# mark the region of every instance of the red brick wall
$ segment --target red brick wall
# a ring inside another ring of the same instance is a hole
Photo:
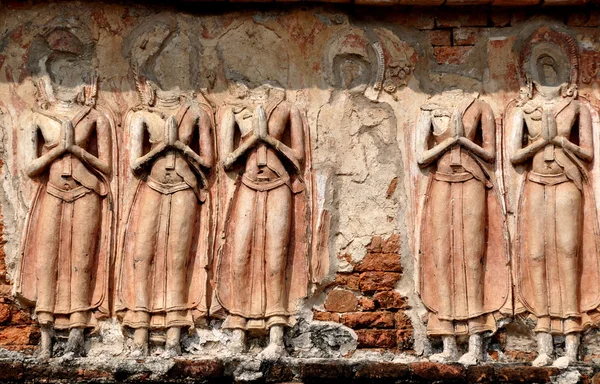
[[[338,322],[351,328],[358,334],[358,348],[374,348],[397,349],[405,351],[412,351],[412,325],[405,311],[409,308],[407,299],[393,289],[402,276],[402,268],[400,262],[400,248],[399,235],[394,234],[387,239],[375,236],[367,247],[367,253],[362,261],[354,264],[353,273],[338,273],[334,282],[327,289],[327,295],[324,305],[325,311],[313,310],[315,320]]]
[[[5,242],[4,237],[4,225],[2,213],[2,207],[0,204],[0,348],[29,352],[33,351],[39,340],[39,329],[32,320],[28,311],[20,310],[11,297],[11,291],[12,287],[6,276],[5,253],[4,246]],[[2,159],[0,161],[0,170],[3,165]]]

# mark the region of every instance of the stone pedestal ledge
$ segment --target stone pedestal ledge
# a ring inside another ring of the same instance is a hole
[[[350,359],[307,359],[285,358],[275,361],[261,361],[249,357],[192,359],[188,358],[166,359],[155,357],[139,360],[110,357],[102,358],[80,358],[66,361],[56,357],[46,364],[30,357],[14,353],[14,357],[0,359],[0,383],[28,383],[35,382],[58,383],[229,383],[237,382],[254,383],[314,383],[318,382],[339,383],[441,383],[594,383],[600,378],[600,365],[580,364],[565,370],[549,367],[538,368],[526,365],[500,364],[488,364],[466,368],[457,364],[440,364],[428,362],[401,363]]]

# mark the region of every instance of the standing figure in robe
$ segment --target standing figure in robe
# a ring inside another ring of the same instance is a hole
[[[143,356],[148,353],[149,330],[166,330],[165,352],[169,356],[181,354],[180,338],[182,328],[193,327],[198,319],[206,315],[205,291],[209,222],[207,181],[205,174],[213,164],[212,120],[207,107],[188,101],[177,91],[162,91],[151,84],[155,93],[154,103],[132,113],[129,119],[130,137],[130,166],[135,177],[130,187],[133,193],[126,211],[123,239],[119,247],[117,279],[117,311],[124,325],[134,330],[134,354]]]
[[[131,64],[141,104],[129,112],[125,120],[126,134],[129,138],[129,165],[131,172],[121,223],[122,231],[117,252],[117,262],[115,296],[115,309],[124,326],[133,330],[133,356],[147,356],[150,341],[157,344],[164,344],[164,357],[170,357],[181,354],[181,330],[192,328],[204,320],[208,312],[206,300],[207,274],[211,245],[211,209],[208,174],[214,162],[213,112],[207,100],[182,92],[180,86],[190,87],[185,65],[177,66],[187,37],[174,18],[161,14],[151,23],[144,23],[131,33],[132,40],[124,48],[124,53],[130,56]]]
[[[592,315],[600,304],[597,238],[598,226],[595,202],[591,189],[589,165],[593,159],[592,120],[589,107],[577,98],[576,92],[578,59],[577,46],[574,40],[566,34],[542,27],[532,35],[530,42],[522,51],[522,68],[527,87],[516,102],[507,109],[507,141],[510,159],[513,167],[523,167],[517,213],[515,262],[516,312],[528,312],[537,322],[534,330],[537,334],[538,354],[532,365],[539,366],[551,364],[553,360],[553,335],[566,335],[566,354],[554,362],[556,366],[563,367],[577,360],[580,333],[587,326],[592,325]]]
[[[227,214],[225,226],[225,241],[216,271],[217,282],[216,293],[219,302],[228,314],[223,328],[233,329],[236,342],[235,348],[239,353],[245,349],[245,335],[248,330],[269,331],[269,346],[260,355],[266,358],[277,357],[286,353],[283,341],[284,328],[291,325],[297,301],[306,295],[309,277],[307,229],[310,224],[305,187],[302,177],[306,155],[303,118],[298,108],[284,100],[284,91],[266,85],[250,90],[243,84],[234,84],[238,96],[237,105],[226,106],[221,119],[222,159],[224,170],[239,170],[234,195]],[[236,147],[236,135],[240,141]]]
[[[432,97],[429,103],[422,106],[417,128],[417,160],[420,167],[431,167],[426,198],[421,218],[419,257],[419,293],[430,313],[427,328],[428,335],[442,337],[443,351],[430,357],[431,361],[444,362],[455,361],[459,358],[456,338],[460,335],[469,335],[469,350],[458,361],[466,365],[475,364],[483,359],[482,339],[483,333],[496,331],[496,318],[508,301],[510,285],[507,247],[504,241],[504,216],[494,174],[496,151],[495,121],[491,108],[478,97],[455,88]]]
[[[97,78],[91,65],[93,44],[80,25],[67,23],[48,27],[48,32],[33,43],[40,51],[47,50],[47,54],[39,61],[41,74],[38,83],[42,107],[34,111],[27,130],[31,160],[26,169],[27,175],[39,184],[27,219],[21,253],[21,262],[15,292],[23,304],[34,306],[37,320],[41,327],[41,344],[38,357],[44,361],[52,356],[54,331],[68,330],[68,340],[64,356],[81,356],[84,352],[84,329],[97,329],[99,319],[108,317],[108,270],[113,232],[113,204],[110,181],[112,171],[114,126],[109,114],[94,108],[97,85]],[[63,66],[68,66],[70,71],[64,71]]]

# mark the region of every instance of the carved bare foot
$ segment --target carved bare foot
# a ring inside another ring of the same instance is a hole
[[[39,350],[37,357],[41,362],[47,362],[52,356],[53,340],[52,336],[53,332],[51,327],[47,325],[42,325],[41,330],[41,338]]]
[[[538,351],[538,355],[531,365],[538,367],[545,366],[552,364],[553,344],[552,335],[548,333],[544,332],[540,332],[537,336]]]
[[[579,345],[579,333],[574,333],[566,335],[565,346],[565,355],[557,359],[553,364],[553,366],[560,369],[564,369],[577,361],[577,357]]]
[[[133,350],[130,355],[133,359],[134,358],[144,357],[148,355],[148,339],[149,337],[148,330],[143,328],[138,328],[140,329],[135,329],[134,334],[134,346]]]
[[[234,329],[233,334],[231,346],[231,351],[234,353],[244,353],[246,350],[246,334],[244,330],[240,329]]]
[[[481,361],[483,353],[482,348],[483,341],[481,335],[477,334],[470,336],[469,341],[469,348],[468,352],[459,359],[459,363],[465,366],[469,366],[474,365]]]
[[[456,342],[456,338],[453,336],[442,336],[443,344],[443,352],[435,354],[430,356],[429,360],[433,362],[442,363],[455,362],[458,358],[458,350]]]
[[[71,354],[71,357],[82,357],[84,350],[84,330],[81,328],[72,328],[69,333],[69,337],[67,343],[65,351],[65,356]]]
[[[547,366],[551,364],[552,364],[553,360],[552,359],[549,355],[545,354],[538,354],[538,355],[534,361],[532,362],[532,366],[538,367]]]
[[[167,329],[166,336],[165,351],[162,357],[173,357],[181,355],[181,346],[180,342],[181,332],[181,327],[171,327]]]
[[[283,339],[284,334],[284,330],[283,326],[272,326],[270,330],[270,337],[269,344],[258,356],[259,359],[268,360],[276,360],[287,355]]]

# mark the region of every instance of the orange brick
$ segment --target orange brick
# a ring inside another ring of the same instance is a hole
[[[450,46],[452,43],[452,35],[450,29],[444,30],[436,30],[430,31],[428,35],[432,46]]]
[[[364,292],[382,291],[389,290],[393,289],[396,283],[400,278],[402,274],[395,272],[365,272],[361,274],[359,283],[360,289]]]
[[[354,270],[357,272],[376,271],[401,272],[402,268],[400,262],[400,255],[392,253],[367,253],[367,255],[355,266]]]
[[[358,299],[354,293],[348,290],[344,289],[335,289],[330,291],[327,297],[324,305],[326,310],[332,312],[351,312],[357,310],[358,306]]]
[[[455,65],[464,63],[473,48],[472,46],[454,46],[450,47],[434,47],[434,56],[436,60],[439,64],[451,64]]]
[[[367,329],[363,329],[361,330],[357,330],[356,333],[358,337],[358,348],[391,348],[396,347],[397,343],[396,330]]]
[[[378,304],[380,308],[385,309],[404,309],[408,308],[407,298],[402,296],[401,294],[395,291],[385,291],[376,293],[373,298]]]
[[[353,329],[372,328],[394,328],[394,314],[389,312],[354,312],[341,315],[341,323]]]

